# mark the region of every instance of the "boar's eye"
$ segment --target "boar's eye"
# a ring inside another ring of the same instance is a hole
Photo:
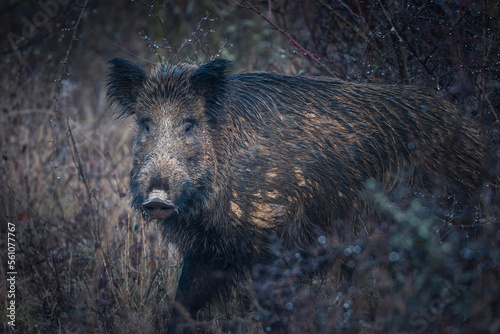
[[[183,131],[185,135],[187,135],[191,133],[194,127],[197,123],[197,120],[194,118],[190,117],[184,120],[184,126]]]
[[[186,124],[184,130],[184,134],[189,134],[187,133],[191,132],[192,128],[193,128],[193,124]]]
[[[150,130],[149,119],[139,119],[137,122],[140,128],[142,128],[148,135],[150,134]]]

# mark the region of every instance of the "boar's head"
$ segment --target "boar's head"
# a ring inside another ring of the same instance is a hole
[[[225,116],[222,108],[225,92],[227,60],[215,60],[200,67],[184,65],[158,67],[147,73],[137,65],[122,59],[110,60],[111,65],[107,88],[108,98],[117,111],[118,117],[134,116],[137,126],[137,135],[134,146],[133,166],[131,171],[130,190],[133,207],[153,219],[163,220],[168,226],[169,221],[177,221],[180,215],[198,215],[217,192],[214,181],[218,172],[218,159],[213,139],[218,128],[224,121]]]

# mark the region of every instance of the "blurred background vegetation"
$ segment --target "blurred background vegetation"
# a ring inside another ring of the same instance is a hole
[[[439,95],[455,103],[465,116],[476,119],[491,147],[491,180],[500,174],[499,120],[500,88],[500,2],[484,0],[470,1],[257,0],[211,1],[204,0],[144,1],[5,0],[0,2],[0,145],[1,155],[0,180],[1,332],[8,332],[6,304],[7,223],[16,224],[16,331],[22,333],[138,333],[156,333],[164,330],[178,275],[178,260],[174,248],[164,245],[154,224],[146,224],[128,208],[127,188],[134,128],[130,121],[115,122],[106,102],[104,90],[108,60],[119,56],[148,67],[157,62],[186,62],[200,64],[218,56],[233,60],[233,72],[270,71],[292,74],[332,76],[349,81],[415,85],[437,90]],[[346,244],[343,253],[352,257],[353,281],[340,290],[331,277],[319,277],[304,291],[297,291],[290,329],[295,333],[365,332],[488,333],[500,332],[500,215],[498,183],[486,184],[471,221],[455,223],[451,206],[446,221],[427,216],[417,202],[400,214],[398,222],[389,228],[390,234]],[[230,300],[208,309],[202,317],[204,326],[215,333],[231,328],[244,333],[261,331],[256,304],[243,284]],[[472,228],[477,236],[470,238],[462,231]]]

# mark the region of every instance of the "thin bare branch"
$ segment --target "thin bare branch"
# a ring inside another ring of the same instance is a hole
[[[318,3],[325,8],[329,12],[330,16],[334,17],[341,21],[344,24],[357,35],[366,43],[367,43],[369,47],[381,55],[382,51],[375,46],[371,41],[360,29],[355,27],[351,24],[343,17],[334,10],[327,4],[324,1],[320,0],[314,0]]]
[[[87,5],[88,0],[84,0],[83,4],[76,3],[81,8],[80,13],[76,22],[74,26],[70,28],[64,28],[63,31],[73,31],[73,33],[64,59],[61,61],[62,67],[61,71],[58,77],[55,81],[57,85],[56,95],[54,99],[54,117],[51,117],[50,121],[51,123],[53,135],[52,140],[52,157],[49,164],[53,165],[54,170],[58,179],[60,178],[59,172],[58,170],[59,164],[56,163],[56,157],[55,157],[57,150],[56,142],[57,130],[58,125],[56,120],[59,110],[59,106],[60,102],[59,99],[61,91],[62,85],[62,81],[65,75],[70,75],[67,71],[68,60],[75,41],[78,40],[77,35],[77,29],[80,23]]]
[[[312,60],[323,68],[330,76],[338,78],[338,75],[333,72],[327,67],[325,66],[324,62],[332,63],[344,78],[346,76],[346,72],[337,64],[333,61],[328,60],[324,59],[303,47],[300,43],[281,27],[275,23],[269,18],[262,13],[259,9],[252,5],[249,0],[242,0],[247,5],[238,4],[239,6],[253,11],[260,16],[274,28],[286,37],[295,47],[300,53],[306,55]]]

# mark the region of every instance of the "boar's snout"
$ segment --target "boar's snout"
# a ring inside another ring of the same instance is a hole
[[[150,195],[148,200],[142,203],[142,208],[146,214],[150,217],[154,219],[165,219],[171,216],[175,212],[176,206],[172,203],[164,198],[164,196],[161,196],[163,192],[159,191],[153,191]]]
[[[175,206],[171,203],[163,201],[158,198],[154,198],[146,202],[142,203],[142,208],[147,215],[154,219],[164,219],[170,217],[175,210]]]
[[[175,209],[175,205],[171,203],[162,200],[158,198],[154,198],[142,204],[142,208],[146,213],[149,216],[154,219],[165,219],[169,217],[174,213]]]

